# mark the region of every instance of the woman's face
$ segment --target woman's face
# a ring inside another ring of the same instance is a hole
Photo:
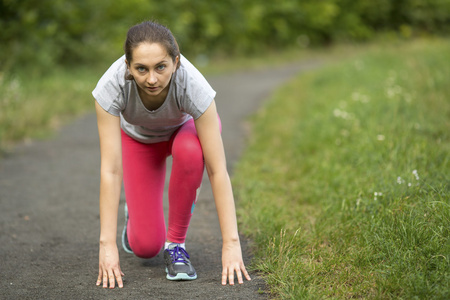
[[[177,57],[175,63],[168,54],[164,47],[157,43],[142,43],[132,51],[132,61],[126,62],[130,73],[134,78],[135,82],[144,94],[147,99],[158,99],[158,96],[163,96],[167,93],[172,74],[175,72],[179,57]]]

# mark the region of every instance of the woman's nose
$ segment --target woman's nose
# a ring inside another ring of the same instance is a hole
[[[148,77],[147,80],[148,84],[153,85],[157,83],[157,78],[154,73],[155,72],[150,72]]]

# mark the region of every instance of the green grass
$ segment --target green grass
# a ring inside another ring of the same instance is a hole
[[[19,75],[0,73],[0,149],[4,151],[19,141],[36,138],[42,138],[47,136],[74,117],[93,108],[93,99],[90,92],[95,86],[100,73],[84,68],[65,70],[58,68],[41,75],[23,73]]]
[[[446,299],[450,298],[450,194],[449,189],[450,161],[450,41],[432,39],[388,45],[373,45],[321,70],[299,76],[280,89],[252,119],[252,133],[249,146],[238,165],[233,179],[237,201],[241,230],[255,241],[255,258],[251,266],[263,273],[274,297],[288,299],[356,298],[379,299]]]

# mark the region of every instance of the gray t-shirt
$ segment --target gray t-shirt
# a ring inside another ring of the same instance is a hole
[[[184,56],[180,55],[180,66],[172,76],[167,97],[164,102],[158,109],[151,111],[146,108],[140,98],[135,80],[125,80],[127,69],[124,56],[116,60],[101,78],[92,93],[95,99],[104,110],[115,116],[120,116],[121,128],[130,136],[136,140],[146,144],[168,141],[173,133],[183,124],[192,118],[197,119],[203,114],[213,101],[216,93],[203,76]]]

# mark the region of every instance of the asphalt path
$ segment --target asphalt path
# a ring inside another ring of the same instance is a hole
[[[95,115],[90,113],[59,129],[53,138],[42,141],[34,141],[19,145],[0,159],[0,299],[230,299],[269,299],[263,279],[256,272],[250,272],[253,281],[244,281],[243,285],[221,286],[221,235],[209,181],[205,173],[200,195],[187,237],[186,246],[199,278],[191,282],[173,282],[166,279],[162,253],[151,259],[140,259],[123,251],[120,244],[120,236],[124,222],[123,209],[125,198],[121,197],[117,239],[122,270],[126,275],[124,279],[124,288],[104,289],[95,285],[98,269],[99,212],[98,203],[100,155]],[[216,76],[207,78],[217,93],[216,101],[223,127],[223,137],[229,171],[232,176],[233,166],[242,152],[249,132],[246,119],[281,84],[296,74],[318,66],[316,62],[300,62],[288,66]],[[249,264],[251,260],[251,241],[241,235],[245,264]],[[167,180],[170,175],[170,162],[169,158]],[[164,204],[167,212],[167,197]]]

